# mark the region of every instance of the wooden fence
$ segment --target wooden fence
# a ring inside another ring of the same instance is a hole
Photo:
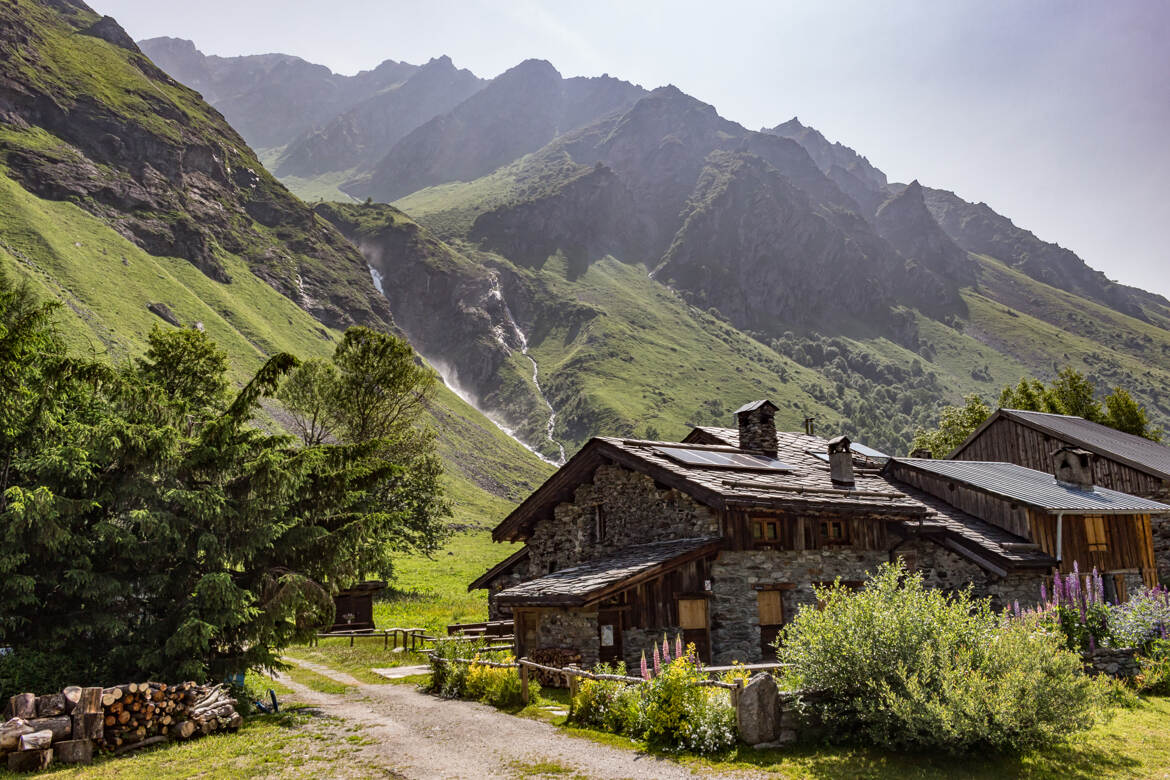
[[[633,685],[648,682],[643,677],[590,672],[573,665],[561,668],[542,665],[525,658],[507,662],[460,658],[438,658],[432,652],[429,656],[432,662],[439,661],[498,668],[519,669],[522,699],[525,705],[530,701],[529,682],[532,671],[542,671],[563,676],[567,679],[570,696],[570,709],[578,691],[579,679],[613,681]],[[705,667],[699,670],[709,678],[693,683],[698,686],[728,689],[731,693],[732,706],[737,706],[740,691],[744,685],[744,678],[740,677],[730,683],[712,678],[716,675],[734,671],[757,672],[777,670],[787,665],[777,663]]]
[[[428,645],[449,642],[468,642],[468,638],[455,636],[451,637],[430,636],[421,628],[394,628],[384,629],[367,629],[318,633],[311,644],[318,645],[321,638],[350,638],[349,646],[353,648],[356,638],[382,637],[385,650],[395,649],[403,652],[422,653],[428,649]],[[492,651],[512,649],[514,636],[509,635],[485,637],[489,643],[482,649]]]

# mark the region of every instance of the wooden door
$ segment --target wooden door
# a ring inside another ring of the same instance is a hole
[[[678,602],[679,624],[683,632],[684,643],[689,644],[693,643],[696,647],[700,660],[710,662],[710,648],[707,601],[705,598],[680,598]]]
[[[531,610],[518,610],[514,614],[514,624],[516,652],[518,658],[530,655],[536,647],[537,641],[538,613]]]
[[[781,590],[763,590],[758,592],[758,604],[761,658],[763,662],[774,661],[776,657],[774,643],[784,621],[783,617],[782,594]]]
[[[616,663],[624,659],[622,641],[622,610],[601,610],[598,614],[599,642],[599,661],[607,663]]]

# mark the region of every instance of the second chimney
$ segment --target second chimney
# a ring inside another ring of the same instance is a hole
[[[852,454],[850,447],[851,442],[847,437],[842,435],[828,441],[828,451],[831,479],[835,484],[844,485],[853,485],[855,481],[854,476]]]
[[[1065,445],[1052,453],[1054,475],[1058,482],[1082,490],[1093,491],[1095,483],[1094,454],[1085,450]]]
[[[739,434],[739,443],[740,449],[773,457],[777,455],[777,440],[774,416],[778,408],[770,400],[758,400],[740,407],[736,412]]]

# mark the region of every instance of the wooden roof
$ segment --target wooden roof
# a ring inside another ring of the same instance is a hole
[[[947,459],[955,459],[990,426],[999,420],[1004,419],[1032,428],[1054,438],[1070,443],[1101,456],[1121,463],[1160,479],[1170,479],[1170,448],[1142,437],[1116,430],[1080,417],[1011,409],[998,409],[983,424],[949,455]]]
[[[496,594],[498,603],[511,606],[583,606],[600,600],[617,591],[631,587],[691,561],[714,553],[718,550],[721,540],[717,538],[693,538],[667,541],[628,547],[615,555],[590,561],[512,586]]]

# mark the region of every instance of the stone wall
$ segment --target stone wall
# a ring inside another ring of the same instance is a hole
[[[1103,674],[1117,678],[1133,679],[1140,671],[1140,666],[1136,659],[1136,651],[1132,649],[1108,649],[1098,648],[1095,652],[1082,654],[1086,670],[1093,674]]]
[[[676,636],[682,632],[678,627],[663,627],[650,629],[632,628],[624,628],[623,639],[623,653],[627,671],[637,676],[643,651],[645,651],[648,664],[652,656],[652,649],[656,644],[660,649],[664,633],[668,640],[672,656],[674,655]]]
[[[812,585],[835,580],[862,581],[889,558],[886,550],[856,550],[841,548],[826,548],[813,551],[780,551],[776,550],[722,551],[712,565],[712,596],[710,603],[712,664],[723,665],[737,661],[749,663],[758,661],[761,657],[757,591],[755,586],[793,583],[795,588],[781,591],[785,621],[791,620],[800,606],[817,604]]]
[[[553,519],[538,523],[528,541],[530,577],[542,576],[554,568],[563,569],[579,562],[605,557],[632,545],[674,539],[720,536],[721,532],[716,514],[684,493],[671,489],[660,489],[649,476],[617,466],[604,465],[599,467],[592,482],[583,484],[576,489],[573,500],[556,506]],[[604,516],[605,536],[597,539],[597,519],[599,506]]]
[[[537,625],[535,646],[527,650],[550,648],[570,648],[581,652],[581,663],[584,668],[591,668],[598,663],[600,643],[597,611],[584,611],[561,609],[541,609]]]
[[[1040,598],[1040,586],[1047,575],[1046,571],[1034,570],[1008,574],[1005,578],[984,569],[968,559],[932,541],[916,537],[900,545],[891,554],[903,557],[910,569],[921,573],[927,586],[954,593],[972,584],[973,595],[979,598],[990,598],[993,608],[999,610],[1011,608],[1016,600],[1023,609],[1037,605]]]
[[[827,694],[816,692],[792,692],[780,691],[773,677],[765,672],[752,677],[733,700],[736,711],[737,728],[742,741],[749,745],[762,748],[770,748],[823,739],[826,735],[815,705],[827,703]]]
[[[1162,583],[1170,583],[1170,517],[1152,517],[1151,521],[1156,565],[1159,578]]]
[[[497,594],[506,588],[530,578],[528,573],[530,568],[529,561],[521,561],[508,573],[497,577],[488,584],[488,604],[489,620],[504,620],[513,618],[512,607],[499,605],[496,599]]]

